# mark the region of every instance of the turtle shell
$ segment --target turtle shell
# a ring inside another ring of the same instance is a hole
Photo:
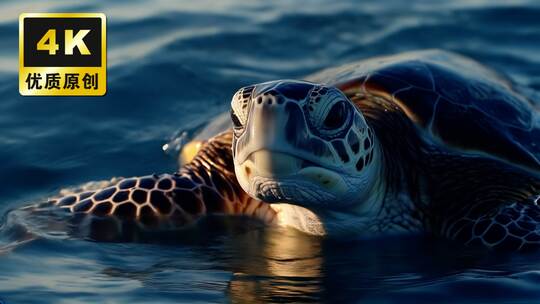
[[[444,51],[421,51],[386,57],[380,57],[326,70],[307,78],[311,81],[336,86],[350,97],[357,95],[373,95],[389,99],[402,109],[406,114],[431,140],[473,153],[486,154],[498,157],[510,162],[524,166],[534,170],[540,170],[540,122],[539,107],[530,100],[516,92],[508,79],[465,57]]]

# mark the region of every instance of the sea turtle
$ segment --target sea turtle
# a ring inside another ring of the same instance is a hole
[[[192,144],[191,149],[197,151],[177,173],[119,179],[110,182],[101,189],[69,194],[49,201],[46,208],[71,211],[79,216],[78,227],[85,227],[90,235],[98,239],[115,240],[120,236],[129,239],[145,231],[165,231],[190,226],[208,214],[242,215],[259,219],[264,223],[291,226],[307,233],[366,238],[384,235],[421,232],[470,244],[480,244],[490,248],[516,250],[537,247],[540,243],[540,208],[537,204],[540,196],[540,122],[537,105],[516,91],[507,79],[471,60],[445,51],[429,50],[375,58],[322,71],[303,80],[277,80],[240,88],[232,98],[230,116],[233,127],[203,142]]]

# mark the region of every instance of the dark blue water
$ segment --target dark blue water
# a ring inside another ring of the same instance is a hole
[[[427,1],[352,1],[338,2],[329,0],[260,2],[212,1],[82,1],[2,0],[0,9],[0,214],[19,206],[43,200],[65,187],[106,178],[175,171],[176,165],[175,153],[165,153],[161,147],[183,131],[192,132],[226,108],[231,96],[239,86],[279,78],[297,78],[320,69],[372,56],[426,48],[440,48],[464,54],[507,74],[520,85],[540,90],[540,6],[536,1],[447,1],[434,3]],[[240,229],[235,232],[211,234],[171,244],[129,244],[95,243],[51,232],[34,241],[4,249],[0,255],[0,298],[7,303],[101,303],[252,302],[256,301],[424,303],[527,303],[540,302],[540,253],[505,255],[474,251],[455,245],[418,238],[339,243],[281,230]],[[108,18],[108,46],[109,70],[108,95],[103,98],[21,98],[17,89],[18,16],[21,12],[105,12]],[[4,230],[0,235],[0,244],[5,247],[17,238]]]

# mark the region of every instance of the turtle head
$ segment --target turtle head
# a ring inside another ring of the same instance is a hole
[[[341,91],[333,87],[301,81],[279,80],[242,88],[233,96],[231,104],[231,115],[234,137],[232,146],[236,176],[241,187],[252,197],[271,203],[285,202],[311,208],[341,208],[360,203],[369,191],[377,174],[378,153],[375,143],[375,138],[361,113]]]

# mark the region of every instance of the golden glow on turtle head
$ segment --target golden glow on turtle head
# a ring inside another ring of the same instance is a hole
[[[244,190],[253,197],[269,202],[286,202],[306,206],[341,206],[355,204],[370,186],[380,158],[376,148],[376,138],[366,123],[363,116],[344,94],[336,88],[307,82],[288,80],[280,80],[242,88],[233,97],[231,103],[231,117],[234,127],[233,154],[237,179]]]

